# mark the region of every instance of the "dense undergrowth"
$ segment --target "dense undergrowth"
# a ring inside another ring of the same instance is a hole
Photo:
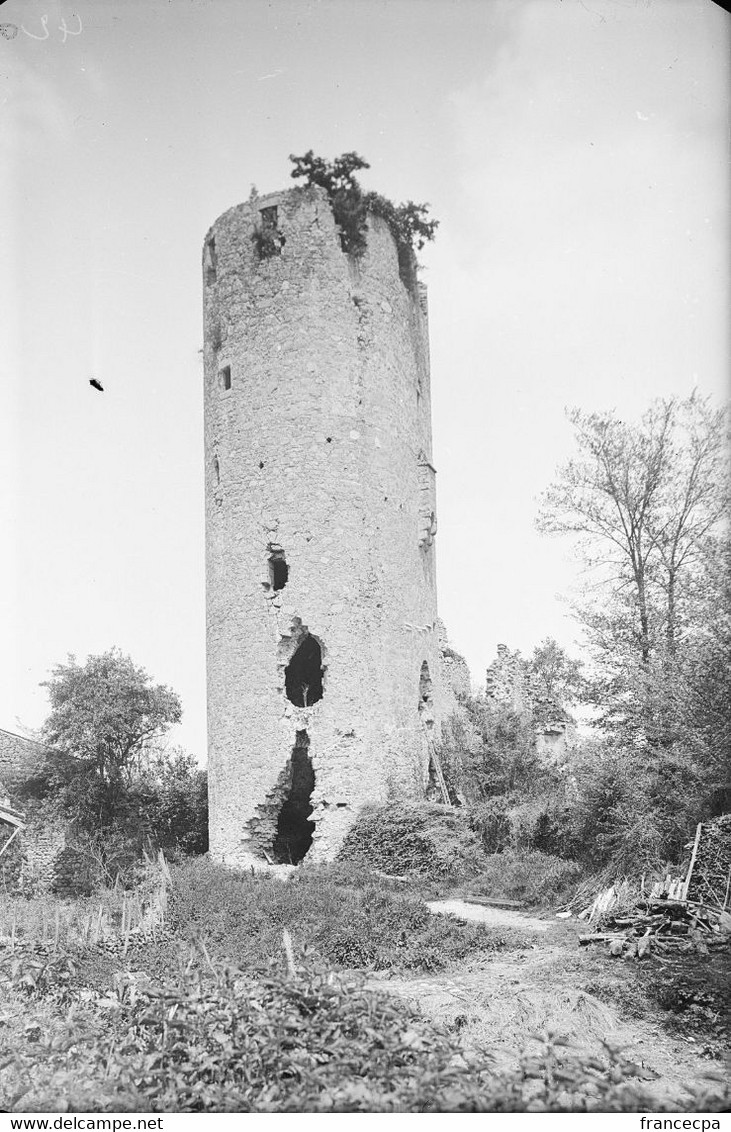
[[[178,972],[156,982],[128,971],[117,974],[112,991],[74,991],[67,983],[30,986],[2,970],[5,1002],[23,1011],[23,1029],[16,1027],[2,1054],[3,1070],[0,1098],[9,1111],[335,1112],[618,1111],[657,1110],[658,1102],[627,1081],[631,1071],[618,1052],[607,1047],[603,1058],[580,1056],[559,1039],[539,1040],[514,1073],[496,1074],[488,1064],[467,1054],[453,1035],[421,1018],[416,1010],[404,1002],[366,988],[361,977],[339,975],[311,959],[273,960],[266,971],[256,973],[212,960],[205,950],[180,961]],[[694,1098],[693,1111],[711,1106],[711,1098]]]
[[[470,892],[522,902],[531,907],[551,909],[570,899],[586,872],[578,862],[531,847],[530,843],[518,842],[518,848],[506,842],[499,852],[487,852],[480,814],[469,808],[459,809],[436,804],[391,802],[381,806],[365,808],[360,814],[346,838],[339,859],[366,871],[377,869],[389,876],[409,878],[414,885],[435,895],[458,886]],[[385,878],[378,876],[377,883],[382,887]]]
[[[510,928],[497,928],[431,915],[422,898],[414,891],[401,892],[397,885],[353,865],[302,867],[285,880],[267,875],[231,871],[199,857],[172,868],[174,891],[172,909],[176,928],[183,938],[203,941],[211,954],[249,968],[265,966],[273,952],[280,947],[282,928],[288,928],[297,943],[339,968],[437,970],[471,953],[496,951],[529,943],[530,935]]]
[[[163,936],[114,951],[91,946],[88,937],[38,943],[30,917],[22,934],[0,944],[0,1001],[6,1024],[0,1031],[0,1106],[12,1111],[299,1112],[657,1111],[659,1103],[629,1079],[633,1070],[615,1049],[593,1058],[555,1037],[537,1038],[514,1071],[501,1073],[462,1046],[459,1036],[425,1020],[409,1003],[366,986],[363,972],[337,968],[433,970],[457,959],[526,945],[527,935],[429,915],[416,883],[392,881],[354,865],[300,867],[286,879],[228,871],[200,857],[172,866],[169,927]],[[719,1104],[710,1094],[688,1102],[688,1111],[705,1111]],[[287,955],[286,930],[294,939]]]

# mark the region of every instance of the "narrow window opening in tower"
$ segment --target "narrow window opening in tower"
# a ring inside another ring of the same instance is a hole
[[[434,727],[433,706],[433,686],[428,664],[425,660],[421,665],[419,684],[419,698],[418,709],[419,715],[425,726],[430,729]]]
[[[214,471],[217,486],[220,483],[220,465],[218,457],[216,456],[213,461]]]
[[[275,591],[279,591],[284,588],[288,580],[289,572],[289,568],[283,551],[273,551],[269,558],[269,572],[271,588]]]
[[[281,249],[285,242],[285,238],[279,230],[277,206],[269,206],[259,210],[259,218],[251,237],[260,260],[277,256],[281,253]]]
[[[321,700],[323,696],[323,672],[321,647],[315,638],[307,634],[297,648],[285,670],[285,689],[287,697],[295,706],[307,707]]]
[[[232,385],[231,370],[230,364],[222,368],[219,372],[219,377],[223,390],[230,390]]]
[[[278,815],[276,833],[272,847],[272,855],[275,862],[296,865],[304,858],[312,845],[315,822],[308,820],[313,811],[311,798],[315,785],[315,773],[308,753],[309,741],[307,731],[298,731],[290,760],[291,774],[291,784]]]
[[[210,285],[216,282],[217,276],[216,250],[214,238],[210,238],[205,244],[204,259],[205,279],[206,285]]]
[[[278,226],[278,210],[277,206],[271,206],[260,209],[260,214],[262,229],[265,231],[276,231]]]

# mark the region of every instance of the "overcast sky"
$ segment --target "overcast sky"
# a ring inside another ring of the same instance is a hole
[[[176,738],[201,758],[205,752],[205,659],[200,246],[206,230],[222,211],[248,197],[252,182],[263,193],[289,185],[289,154],[312,149],[328,158],[354,148],[372,163],[362,182],[394,198],[428,201],[440,223],[436,242],[422,254],[430,299],[435,464],[438,472],[438,568],[440,613],[479,683],[499,641],[528,652],[548,634],[573,647],[577,633],[564,602],[577,573],[567,548],[534,532],[536,499],[572,446],[564,406],[616,410],[637,418],[653,397],[689,394],[694,386],[720,400],[727,398],[729,281],[728,236],[729,16],[709,0],[127,0],[7,0],[0,12],[4,226],[2,391],[0,405],[0,728],[37,727],[48,711],[40,681],[70,652],[80,659],[116,644],[182,696],[185,714]],[[88,386],[91,375],[104,382],[103,396]]]

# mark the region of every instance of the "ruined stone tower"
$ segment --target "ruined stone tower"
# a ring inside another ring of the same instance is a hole
[[[366,251],[359,259],[344,252],[327,196],[321,188],[297,188],[253,199],[224,213],[208,232],[204,246],[206,548],[210,834],[212,855],[233,865],[333,858],[360,806],[389,797],[423,798],[429,775],[429,744],[437,732],[445,705],[439,679],[434,550],[435,490],[431,448],[430,392],[425,291],[400,269],[397,248],[386,224],[371,217]]]

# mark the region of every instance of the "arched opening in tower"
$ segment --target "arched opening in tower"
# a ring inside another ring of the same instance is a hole
[[[291,659],[285,670],[285,689],[287,697],[295,706],[307,707],[321,700],[323,696],[323,672],[321,647],[317,640],[309,634],[306,634]]]
[[[315,773],[308,753],[309,739],[307,731],[298,731],[290,760],[291,772],[291,783],[278,815],[276,835],[272,847],[272,857],[276,863],[297,864],[303,859],[312,845],[315,822],[309,820],[312,813],[311,797],[315,784]]]
[[[427,661],[424,661],[421,666],[419,684],[419,696],[418,709],[420,718],[427,728],[432,729],[434,724],[433,707],[433,696],[432,681]]]

